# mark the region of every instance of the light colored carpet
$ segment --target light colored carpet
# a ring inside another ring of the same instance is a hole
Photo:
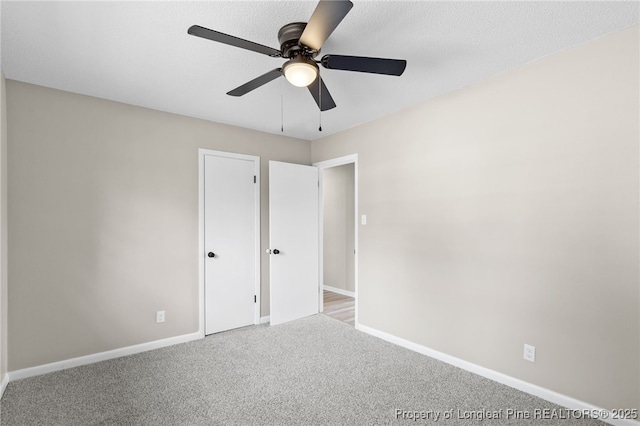
[[[481,422],[458,417],[482,410],[504,410],[500,419],[482,421],[482,425],[536,425],[540,424],[597,425],[603,424],[593,420],[516,420],[507,418],[507,409],[516,409],[533,414],[536,409],[562,410],[558,406],[427,357],[393,345],[358,331],[346,324],[323,315],[317,315],[278,326],[254,326],[215,335],[197,341],[26,379],[10,383],[0,404],[2,425],[271,425],[300,424],[304,425],[435,424],[434,419],[413,420],[396,418],[396,410],[441,413],[453,409],[453,418],[449,420],[438,419],[438,424],[473,425]]]

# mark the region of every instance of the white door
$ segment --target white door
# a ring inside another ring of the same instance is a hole
[[[275,325],[318,313],[319,273],[319,245],[318,171],[317,167],[270,161],[269,169],[270,259],[270,324]]]
[[[256,317],[256,290],[258,239],[258,231],[259,221],[255,218],[258,211],[256,191],[260,191],[256,182],[256,161],[251,159],[242,159],[229,156],[204,155],[204,256],[205,334],[209,334],[253,324]]]

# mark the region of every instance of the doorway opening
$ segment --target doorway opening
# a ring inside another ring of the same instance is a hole
[[[357,261],[357,154],[313,164],[319,168],[320,186],[320,263],[319,267],[320,277],[319,312],[358,328],[357,304],[358,272]]]

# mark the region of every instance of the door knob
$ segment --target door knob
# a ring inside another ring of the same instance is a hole
[[[215,257],[215,253],[211,252],[209,252],[208,255],[209,258],[213,258]]]
[[[277,254],[276,255],[280,253],[281,252],[277,249],[274,249],[273,252],[273,254]]]

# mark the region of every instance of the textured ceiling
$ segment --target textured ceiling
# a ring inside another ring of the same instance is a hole
[[[284,116],[284,135],[311,140],[349,128],[515,68],[536,59],[638,23],[639,2],[448,2],[354,1],[354,7],[323,47],[323,53],[407,59],[408,63],[404,76],[395,77],[322,69],[321,73],[337,105],[335,109],[322,113],[323,133],[318,131],[319,111],[307,89],[292,87],[282,77],[240,98],[227,96],[226,92],[267,71],[281,66],[282,60],[187,35],[188,26],[197,24],[278,49],[277,30],[285,23],[308,20],[316,6],[314,1],[113,2],[1,1],[1,50],[2,68],[6,78],[198,118],[279,134]]]

